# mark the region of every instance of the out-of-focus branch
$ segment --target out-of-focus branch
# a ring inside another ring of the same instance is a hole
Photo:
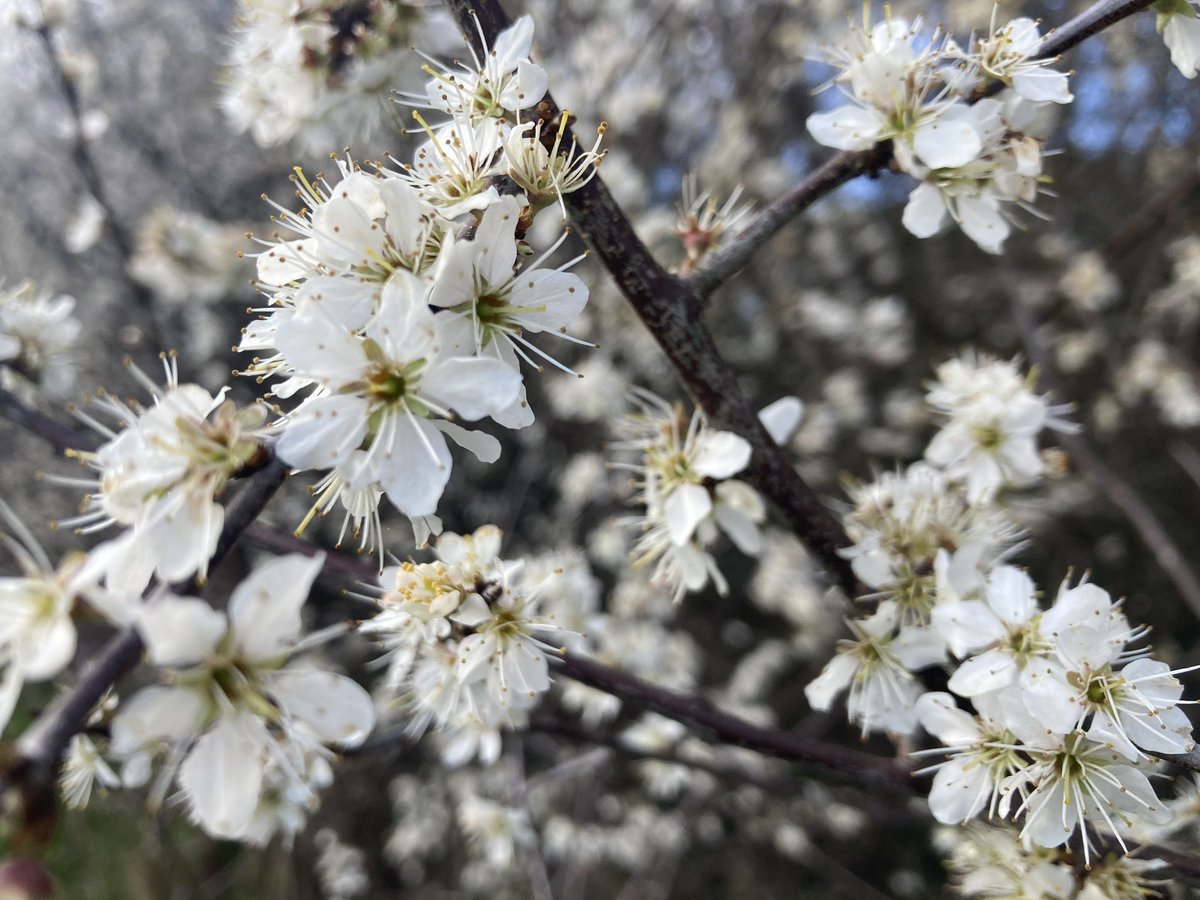
[[[1200,165],[1193,165],[1189,171],[1174,180],[1171,185],[1155,196],[1123,220],[1120,228],[1103,243],[1100,252],[1106,264],[1113,266],[1158,228],[1165,225],[1169,214],[1187,201],[1200,185]]]
[[[44,23],[32,31],[38,36],[48,60],[51,72],[57,83],[72,120],[72,159],[88,191],[104,213],[104,224],[119,253],[123,276],[127,274],[125,268],[133,254],[133,238],[126,231],[111,203],[84,132],[82,108],[74,80],[62,65],[48,24]],[[160,343],[159,327],[154,308],[153,296],[145,287],[133,279],[125,277],[128,295],[136,307],[142,312],[151,331],[148,337],[151,345]]]
[[[799,782],[784,778],[774,778],[744,769],[683,755],[677,752],[633,747],[621,739],[620,735],[586,728],[573,722],[547,717],[535,717],[530,723],[530,731],[555,736],[575,743],[609,748],[632,760],[653,760],[679,765],[706,772],[730,785],[750,784],[769,792],[775,796],[793,794],[799,790]]]
[[[63,424],[54,418],[27,404],[14,394],[4,388],[0,388],[0,416],[18,426],[50,443],[57,452],[62,453],[69,449],[94,450],[98,445],[98,441],[90,434]]]
[[[1124,514],[1193,613],[1200,618],[1200,581],[1189,565],[1184,555],[1153,511],[1132,486],[1108,466],[1092,449],[1081,434],[1061,433],[1057,439],[1070,456],[1082,474]],[[1044,386],[1053,389],[1057,383],[1053,359],[1038,338],[1033,314],[1021,300],[1008,272],[1002,266],[999,271],[1014,319],[1018,327],[1029,359],[1038,366]]]
[[[1196,772],[1200,772],[1200,749],[1193,748],[1191,751],[1181,754],[1154,754],[1162,759]]]
[[[856,580],[847,561],[837,551],[851,544],[842,527],[813,489],[801,479],[785,452],[770,438],[729,365],[700,321],[700,302],[690,284],[667,273],[652,256],[598,176],[582,188],[563,197],[570,217],[579,234],[588,242],[664,352],[690,394],[716,427],[735,432],[751,443],[753,458],[743,477],[774,502],[799,538],[807,544],[839,585],[852,595],[858,593]],[[510,21],[496,0],[446,0],[445,4],[454,17],[464,37],[480,52],[480,33],[490,45]],[[548,93],[533,114],[550,122],[558,119],[560,111]],[[573,139],[568,131],[563,143],[568,146]]]
[[[820,199],[859,175],[879,172],[888,167],[892,157],[892,147],[888,141],[864,151],[840,151],[805,178],[797,187],[774,202],[693,271],[687,279],[702,303],[718,287],[746,265],[757,250],[793,219]],[[1043,40],[1038,58],[1054,58],[1076,46],[1089,37],[1149,6],[1153,0],[1101,0],[1067,23],[1047,34]],[[992,83],[998,90],[999,82]]]

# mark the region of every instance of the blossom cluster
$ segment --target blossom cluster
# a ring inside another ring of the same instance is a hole
[[[920,182],[911,194],[903,216],[904,226],[917,237],[932,237],[951,219],[984,251],[998,253],[1011,230],[1011,206],[1032,209],[1042,178],[1043,146],[1033,133],[1039,106],[1072,102],[1066,75],[1051,68],[1056,60],[1040,58],[1041,40],[1037,24],[1029,18],[1014,19],[962,47],[940,29],[931,36],[922,33],[920,21],[910,22],[889,16],[882,23],[852,25],[843,44],[828,50],[829,61],[839,70],[832,81],[850,103],[809,117],[808,131],[821,144],[843,150],[865,150],[890,139],[897,166]]]
[[[272,0],[243,0],[238,5],[234,39],[228,55],[221,106],[236,131],[249,131],[255,142],[264,147],[295,139],[309,150],[320,151],[347,141],[369,138],[388,117],[388,98],[397,75],[414,62],[413,44],[429,47],[439,31],[424,9],[409,3],[366,2],[349,5],[337,0],[300,0],[280,3]]]
[[[155,576],[165,582],[176,582],[194,576],[204,579],[224,523],[224,509],[218,499],[229,482],[265,456],[264,444],[274,431],[266,422],[268,411],[262,403],[240,408],[226,396],[227,386],[213,395],[197,384],[179,384],[176,357],[164,354],[165,387],[156,384],[131,363],[127,366],[155,401],[148,409],[103,392],[95,402],[103,414],[115,421],[115,430],[80,408],[75,414],[108,439],[94,451],[75,450],[70,453],[97,474],[94,480],[53,476],[49,480],[68,486],[90,489],[79,516],[58,523],[88,534],[117,525],[127,530],[95,549],[92,555],[109,588],[130,594],[140,594]]]
[[[127,787],[147,783],[155,758],[165,761],[149,793],[153,807],[162,802],[173,780],[177,784],[194,821],[214,836],[263,844],[279,833],[289,838],[302,828],[320,790],[330,782],[330,747],[352,747],[362,742],[374,726],[375,706],[365,690],[348,677],[309,665],[288,663],[291,656],[322,638],[302,635],[301,608],[325,557],[292,555],[274,558],[257,568],[232,591],[227,612],[218,611],[204,601],[160,592],[138,607],[135,620],[147,648],[149,662],[163,670],[165,684],[144,688],[120,704],[111,721],[109,754],[122,762],[121,780]]]
[[[1046,473],[1035,442],[1043,427],[1068,427],[1045,397],[1033,393],[1012,363],[968,356],[943,365],[927,399],[948,421],[929,445],[926,462],[858,489],[846,525],[858,542],[844,553],[879,605],[872,614],[847,621],[854,638],[840,642],[836,656],[805,691],[813,707],[827,710],[838,693],[849,688],[848,712],[865,734],[876,729],[907,736],[920,727],[940,740],[949,759],[926,770],[936,772],[928,801],[935,818],[947,824],[962,824],[981,814],[1021,820],[1024,846],[1059,847],[1079,828],[1088,853],[1096,828],[1122,839],[1131,827],[1164,822],[1171,815],[1151,784],[1152,755],[1187,752],[1193,745],[1191,724],[1180,708],[1183,686],[1167,664],[1152,659],[1141,643],[1148,630],[1131,624],[1118,603],[1096,584],[1065,579],[1048,609],[1039,604],[1041,593],[1027,574],[1007,561],[1020,547],[1020,533],[1000,503],[1000,489],[1028,485]],[[947,692],[925,693],[917,673],[939,665],[949,673]]]
[[[442,534],[435,543],[437,562],[408,562],[383,570],[375,600],[380,612],[360,625],[360,630],[386,647],[388,692],[399,701],[415,735],[432,726],[440,732],[444,761],[455,766],[476,757],[486,764],[494,763],[500,754],[502,729],[524,727],[528,713],[550,687],[548,656],[568,646],[576,650],[586,646],[582,634],[569,630],[577,617],[570,615],[570,587],[555,583],[562,570],[541,573],[499,558],[503,533],[495,526],[483,526],[470,535]]]
[[[639,532],[632,551],[635,567],[654,565],[652,582],[670,588],[677,603],[686,592],[702,590],[711,579],[718,593],[725,594],[729,587],[709,550],[722,532],[745,554],[757,556],[762,550],[760,526],[766,518],[765,502],[754,488],[733,477],[749,466],[752,448],[746,439],[731,432],[713,429],[699,409],[688,420],[679,405],[673,406],[646,390],[633,390],[629,397],[637,409],[620,424],[623,439],[612,444],[614,450],[640,452],[640,462],[613,464],[635,474],[639,491],[635,502],[645,511],[624,521]],[[799,424],[803,406],[796,398],[785,397],[760,412],[762,423],[775,442],[784,443]]]
[[[588,301],[587,286],[564,266],[543,265],[567,234],[535,260],[524,237],[536,214],[589,180],[601,156],[560,148],[566,122],[551,136],[540,125],[515,123],[516,113],[534,105],[545,92],[545,72],[528,60],[533,25],[523,18],[502,35],[475,68],[456,73],[436,71],[423,102],[446,120],[432,128],[408,165],[363,167],[339,160],[337,183],[296,175],[301,211],[280,210],[280,222],[299,237],[269,242],[258,258],[258,285],[270,303],[246,330],[239,349],[258,353],[247,373],[277,379],[275,398],[303,397],[282,419],[278,453],[291,467],[324,470],[312,512],[326,514],[339,506],[361,549],[379,549],[379,503],[384,496],[412,521],[418,546],[442,528],[435,511],[453,466],[447,438],[486,462],[496,461],[502,448],[494,436],[458,423],[488,419],[507,428],[523,428],[534,421],[523,383],[522,365],[542,370],[544,362],[571,371],[529,337],[544,333],[574,341],[564,331]],[[501,183],[518,185],[518,194],[499,192]]]
[[[64,295],[54,295],[38,288],[31,282],[25,281],[12,288],[0,288],[0,383],[7,389],[21,389],[30,384],[51,395],[64,394],[71,386],[74,376],[72,355],[81,331],[81,324],[74,316],[75,298]]]

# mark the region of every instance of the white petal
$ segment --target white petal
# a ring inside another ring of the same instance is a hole
[[[162,741],[175,742],[183,741],[193,735],[202,723],[206,712],[205,700],[196,692],[174,687],[152,686],[140,690],[132,697],[122,702],[113,720],[111,730],[111,750],[115,755],[124,757]]]
[[[293,316],[281,320],[276,328],[275,345],[297,372],[305,377],[342,383],[358,376],[367,364],[360,340],[333,316],[323,302],[310,301],[299,307]]]
[[[15,649],[18,665],[26,681],[38,681],[56,676],[69,664],[74,655],[76,647],[76,630],[69,613],[39,620],[23,634]]]
[[[1010,231],[1010,226],[999,213],[995,204],[975,197],[959,197],[956,206],[958,222],[964,233],[986,252],[994,254],[1000,253],[1003,243]]]
[[[304,723],[322,743],[347,747],[356,746],[362,742],[374,727],[375,711],[370,695],[356,682],[339,674],[313,669],[284,669],[270,675],[267,689],[286,714]]]
[[[317,240],[319,253],[326,259],[347,262],[355,266],[368,266],[381,257],[385,246],[383,229],[354,201],[339,195],[320,205],[312,212],[313,232]]]
[[[367,428],[368,403],[360,397],[336,395],[318,398],[307,402],[289,417],[277,445],[277,452],[280,458],[293,468],[331,468],[343,462],[361,444]]]
[[[749,462],[752,450],[749,443],[743,438],[730,432],[718,431],[703,431],[696,441],[696,446],[692,461],[692,468],[702,476],[720,479],[731,477],[744,469]]]
[[[830,708],[835,697],[849,685],[858,668],[858,662],[849,654],[836,654],[824,668],[818,677],[805,687],[805,695],[811,708],[818,711],[825,711]]]
[[[916,237],[925,238],[931,237],[941,229],[946,219],[947,209],[940,190],[934,185],[924,181],[911,193],[902,215],[902,223],[907,230]]]
[[[534,23],[531,16],[525,15],[519,18],[497,36],[491,50],[494,55],[494,64],[502,71],[510,71],[518,61],[529,57],[534,33]]]
[[[980,727],[974,717],[958,707],[951,695],[941,692],[923,694],[917,701],[916,712],[922,727],[948,747],[967,746],[979,741],[981,737]]]
[[[890,645],[891,651],[909,671],[917,671],[944,661],[946,656],[945,644],[940,634],[930,628],[915,626],[904,627]]]
[[[1026,573],[1012,566],[999,566],[989,577],[986,592],[988,606],[1000,620],[1010,625],[1020,625],[1028,622],[1038,610],[1037,602],[1034,594],[1036,589],[1034,584]]]
[[[933,169],[962,167],[974,160],[983,151],[981,138],[973,123],[965,116],[952,114],[959,107],[952,107],[940,116],[918,126],[913,137],[914,152],[928,166]]]
[[[759,413],[759,419],[771,437],[776,443],[781,445],[786,443],[799,425],[803,412],[804,407],[801,400],[793,396],[785,396],[763,408]]]
[[[205,493],[196,492],[178,499],[167,514],[159,516],[144,530],[143,538],[150,547],[155,559],[156,572],[167,582],[180,581],[206,569],[208,560],[215,552],[224,521],[224,508]]]
[[[515,230],[519,220],[520,207],[515,197],[505,195],[500,201],[489,206],[485,211],[472,241],[461,245],[471,250],[475,271],[487,286],[495,288],[505,284],[512,278],[516,257]]]
[[[301,630],[301,609],[324,562],[324,553],[308,556],[296,553],[274,558],[258,566],[233,590],[228,607],[231,627],[240,659],[253,662],[265,661],[281,655],[299,637]]]
[[[568,272],[540,269],[519,273],[515,278],[509,301],[512,306],[522,308],[511,315],[513,319],[529,331],[534,332],[559,330],[570,324],[585,307],[589,296],[586,284],[578,277]]]
[[[758,556],[762,551],[763,546],[762,535],[756,523],[739,510],[724,504],[718,504],[713,515],[721,529],[733,542],[742,553],[751,556]]]
[[[1013,77],[1013,88],[1021,97],[1034,102],[1050,102],[1062,104],[1069,103],[1073,100],[1066,74],[1043,67],[1019,71]]]
[[[413,517],[433,515],[450,475],[452,462],[443,434],[427,422],[419,420],[402,420],[396,429],[390,450],[391,457],[376,460],[375,475],[383,486],[390,500],[401,512]],[[426,441],[436,456],[431,458]]]
[[[708,490],[701,485],[685,484],[678,487],[668,495],[663,505],[664,516],[672,542],[678,546],[686,544],[690,539],[698,524],[706,518],[712,509],[712,501]]]
[[[521,375],[497,359],[473,358],[454,358],[445,360],[422,379],[419,392],[449,406],[465,419],[476,420],[503,410],[515,401],[522,382]]]
[[[992,793],[993,783],[987,768],[971,757],[965,756],[949,760],[940,768],[934,778],[928,798],[929,809],[939,822],[948,825],[959,825],[972,819],[982,811]]]
[[[263,756],[265,740],[261,725],[248,714],[242,713],[220,718],[210,730],[199,738],[180,768],[178,781],[189,801],[193,818],[212,836],[236,839],[249,825],[257,807],[261,790],[264,765]]]
[[[493,436],[481,431],[469,430],[447,420],[433,420],[432,424],[461,447],[471,452],[476,458],[485,463],[494,463],[501,454],[501,443]]]
[[[866,150],[877,144],[883,123],[878,113],[873,110],[853,105],[846,105],[831,111],[812,114],[807,119],[806,126],[813,138],[822,145],[843,150]]]
[[[228,628],[225,614],[214,609],[204,600],[166,596],[139,609],[137,625],[147,647],[147,657],[154,665],[180,667],[199,662],[212,654]]]
[[[968,697],[1002,688],[1013,682],[1017,675],[1017,666],[1012,656],[999,650],[990,650],[961,663],[948,683],[949,690],[960,696]]]
[[[1190,79],[1195,78],[1200,64],[1200,20],[1185,14],[1177,14],[1169,16],[1162,32],[1163,40],[1170,52],[1171,61],[1184,76]]]
[[[511,111],[529,108],[541,100],[548,88],[548,75],[542,67],[528,61],[523,61],[517,64],[516,77],[509,81],[501,95],[501,106]]]

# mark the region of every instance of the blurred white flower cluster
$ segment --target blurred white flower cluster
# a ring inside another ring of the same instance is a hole
[[[295,139],[306,151],[323,152],[371,137],[389,116],[389,95],[396,87],[396,78],[412,67],[416,59],[412,46],[432,48],[441,33],[453,33],[418,4],[377,0],[350,4],[335,0],[244,0],[238,3],[234,38],[227,62],[222,107],[236,131],[249,131],[259,146],[269,146]]]
[[[949,825],[966,822],[981,814],[1022,820],[1021,839],[1026,847],[1060,847],[1078,828],[1088,855],[1097,829],[1123,842],[1131,827],[1165,823],[1171,815],[1151,784],[1152,754],[1183,753],[1193,746],[1191,723],[1180,707],[1183,686],[1168,665],[1151,659],[1140,643],[1148,630],[1132,625],[1106,592],[1094,584],[1063,582],[1052,605],[1042,608],[1034,581],[1006,561],[1019,547],[1020,533],[1001,506],[1002,490],[1028,485],[1047,474],[1035,442],[1044,427],[1070,427],[1044,397],[1034,394],[1013,363],[967,356],[942,365],[926,400],[949,419],[928,447],[927,462],[858,489],[846,527],[857,543],[846,551],[855,572],[881,602],[871,615],[847,621],[854,638],[839,642],[837,654],[805,692],[814,709],[829,709],[836,695],[849,689],[849,717],[867,732],[913,735],[919,726],[942,741],[949,759],[928,769],[936,772],[928,802],[936,819]],[[949,671],[948,693],[924,693],[919,672],[939,665]]]
[[[522,428],[534,422],[523,387],[522,363],[540,370],[543,361],[570,372],[529,336],[547,333],[574,342],[564,331],[588,301],[588,287],[564,266],[543,266],[565,236],[534,261],[523,236],[536,214],[590,179],[600,155],[544,146],[540,130],[514,124],[515,112],[539,102],[545,90],[545,73],[528,60],[533,25],[526,17],[500,36],[477,69],[435,74],[428,87],[428,104],[446,119],[415,152],[413,164],[368,172],[349,162],[339,162],[337,183],[296,175],[303,207],[297,214],[281,209],[280,221],[299,238],[269,242],[258,258],[259,288],[270,300],[263,317],[246,328],[240,350],[259,352],[247,372],[282,380],[273,389],[277,398],[305,397],[283,418],[278,454],[294,468],[324,470],[312,513],[328,514],[339,505],[361,549],[379,549],[379,502],[384,496],[412,521],[418,546],[442,528],[435,512],[452,467],[447,437],[487,463],[497,460],[501,446],[494,436],[458,424],[487,418],[507,428]],[[506,175],[526,190],[513,196],[498,191]]]
[[[75,298],[64,295],[55,295],[37,288],[31,281],[25,281],[12,288],[0,288],[0,386],[33,399],[40,390],[52,395],[63,395],[71,388],[74,378],[73,354],[81,329],[81,324],[74,316]]]
[[[485,764],[495,763],[501,751],[501,729],[525,727],[528,713],[550,687],[548,654],[567,646],[577,649],[587,646],[580,634],[566,630],[574,623],[563,598],[571,593],[555,583],[563,571],[526,572],[522,563],[500,560],[501,530],[485,525],[470,535],[443,534],[436,542],[437,562],[407,563],[384,569],[376,599],[381,611],[359,627],[387,647],[389,693],[401,700],[413,734],[420,734],[432,725],[441,732],[442,756],[448,765],[460,765],[477,756]]]
[[[863,151],[889,139],[898,167],[922,183],[911,194],[903,216],[904,226],[917,237],[932,237],[951,218],[984,251],[998,253],[1011,230],[1011,205],[1032,209],[1042,178],[1043,145],[1032,133],[1039,106],[1072,102],[1066,75],[1049,67],[1056,61],[1037,58],[1042,44],[1037,24],[1031,19],[1017,18],[962,47],[940,30],[929,36],[922,33],[921,24],[889,16],[879,23],[852,24],[844,44],[828,50],[828,60],[839,70],[833,81],[850,103],[809,117],[808,130],[819,143],[842,150]]]

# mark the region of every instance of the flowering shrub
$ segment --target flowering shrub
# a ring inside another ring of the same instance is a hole
[[[270,200],[273,226],[227,264],[228,226],[159,208],[134,241],[114,232],[149,339],[221,321],[182,310],[225,295],[251,263],[257,300],[241,320],[239,378],[213,389],[180,379],[180,356],[163,352],[163,386],[126,361],[145,403],[99,391],[71,411],[87,430],[64,425],[48,400],[67,389],[85,333],[74,301],[21,286],[0,292],[0,413],[63,450],[86,474],[48,463],[40,478],[82,504],[55,524],[77,542],[56,566],[20,515],[0,501],[5,545],[21,574],[0,578],[0,721],[13,741],[0,760],[14,874],[47,852],[47,809],[113,805],[127,791],[162,818],[179,809],[207,837],[260,847],[315,848],[312,875],[325,897],[364,896],[385,884],[447,881],[473,895],[574,895],[586,871],[643,879],[733,840],[860,889],[863,879],[817,846],[863,835],[872,819],[931,840],[962,896],[1125,898],[1155,896],[1173,875],[1200,876],[1200,860],[1173,843],[1195,815],[1198,782],[1160,776],[1200,768],[1187,709],[1193,691],[1178,641],[1152,647],[1137,596],[1126,602],[1052,540],[1071,463],[1108,486],[1183,599],[1200,615],[1200,585],[1166,530],[1084,441],[1149,395],[1172,428],[1200,423],[1193,370],[1169,335],[1195,325],[1196,249],[1185,235],[1170,243],[1173,282],[1146,302],[1157,336],[1140,336],[1105,407],[1068,404],[1047,375],[1105,352],[1101,327],[1046,350],[1015,275],[998,263],[1025,351],[918,354],[916,317],[900,295],[840,303],[807,286],[778,321],[749,304],[756,353],[805,330],[804,354],[775,353],[767,385],[740,376],[709,331],[711,296],[789,219],[850,178],[892,170],[916,181],[895,219],[926,248],[951,220],[979,250],[998,256],[1047,187],[1054,119],[1080,95],[1062,56],[1097,33],[1152,5],[1173,65],[1194,78],[1200,13],[1189,2],[1102,2],[1055,30],[1023,15],[963,38],[892,13],[850,24],[821,53],[831,75],[804,127],[817,143],[841,152],[757,214],[686,177],[675,221],[644,216],[646,240],[674,239],[676,268],[661,266],[597,175],[613,141],[600,120],[592,143],[575,139],[576,116],[554,103],[555,54],[537,55],[532,16],[510,22],[494,2],[446,4],[470,52],[438,53],[448,19],[408,4],[244,1],[228,49],[221,106],[234,128],[264,145],[373,139],[397,113],[412,123],[407,152],[331,154],[326,174],[293,168],[294,204]],[[1078,255],[1054,288],[1085,319],[1115,305],[1122,288],[1101,254]],[[13,15],[51,51],[75,117],[76,155],[95,179],[80,100],[52,40],[68,11],[48,2]],[[386,827],[368,836],[345,819],[388,794]],[[273,554],[232,578],[225,558],[242,539]],[[902,858],[887,885],[898,894],[937,889]],[[832,357],[821,391],[769,387]],[[114,218],[99,181],[90,185],[94,242]],[[308,497],[266,506],[291,474],[308,481]],[[594,251],[639,319],[636,324],[586,259]],[[614,151],[612,188],[631,196],[629,161]],[[835,455],[849,432],[877,464]],[[391,783],[355,799],[354,770]],[[663,356],[693,405],[665,386]],[[902,384],[915,358],[925,394]],[[343,581],[340,601],[318,579]],[[579,68],[603,61],[563,52]]]

